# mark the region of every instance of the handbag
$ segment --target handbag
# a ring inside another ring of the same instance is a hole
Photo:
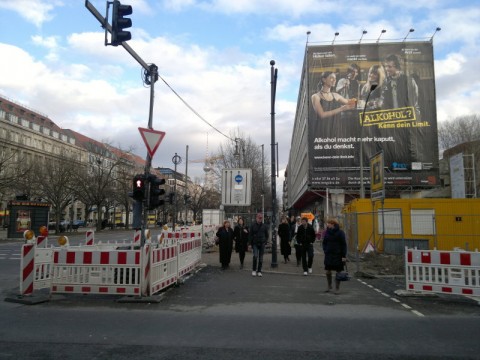
[[[345,263],[345,270],[338,272],[337,271],[335,277],[336,281],[349,281],[351,278],[350,274],[349,276],[347,265]]]
[[[290,245],[291,247],[296,245],[298,244],[296,238],[296,233],[291,240]]]

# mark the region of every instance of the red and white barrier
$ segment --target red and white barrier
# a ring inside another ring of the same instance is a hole
[[[134,246],[140,246],[141,244],[141,230],[135,230],[134,233],[133,242]]]
[[[151,265],[150,288],[150,293],[153,294],[158,292],[176,283],[178,279],[178,261],[177,244],[169,240],[165,239],[163,243],[151,251],[151,257],[150,261]]]
[[[53,255],[53,269],[51,289],[51,293],[86,293],[109,294],[140,295],[141,289],[141,252],[137,250],[107,251],[89,251],[81,248],[75,249],[55,249]]]
[[[425,250],[409,249],[407,248],[405,256],[406,266],[406,289],[412,291],[429,292],[450,294],[476,296],[480,296],[480,252],[449,251]]]
[[[180,277],[192,271],[201,260],[202,238],[200,233],[190,232],[164,232],[158,236],[158,243],[147,243],[139,249],[134,249],[134,243],[96,244],[73,247],[42,248],[37,246],[38,241],[26,244],[22,247],[20,291],[21,295],[31,295],[34,290],[44,288],[50,288],[51,293],[103,294],[140,295],[145,296],[152,295],[176,283]]]
[[[42,247],[47,247],[48,245],[48,237],[46,236],[37,236],[35,242],[37,248]]]
[[[201,234],[191,232],[193,233],[184,233],[184,238],[178,242],[178,276],[180,277],[192,271],[198,265],[201,260],[202,244],[201,238]]]
[[[93,246],[94,244],[94,231],[90,230],[89,230],[85,232],[86,236],[86,245],[89,246]]]
[[[32,295],[34,288],[33,281],[34,283],[34,262],[35,244],[24,244],[22,247],[21,267],[20,280],[20,295]]]

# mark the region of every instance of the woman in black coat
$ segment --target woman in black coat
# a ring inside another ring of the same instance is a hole
[[[230,263],[233,245],[234,232],[230,226],[230,222],[227,220],[225,220],[222,227],[219,228],[216,234],[218,240],[220,261],[223,270],[229,267],[229,263]]]
[[[289,257],[291,253],[291,249],[290,242],[291,238],[290,233],[290,227],[287,221],[287,217],[282,217],[281,222],[281,223],[278,228],[278,235],[280,238],[280,249],[281,253],[284,257],[284,263],[286,263],[290,261]]]
[[[332,289],[332,271],[340,272],[344,270],[344,265],[346,261],[346,257],[347,249],[345,233],[339,227],[339,222],[333,218],[327,221],[327,229],[322,245],[325,256],[324,261],[328,286],[326,292],[330,292]],[[339,294],[340,281],[336,280],[335,283],[336,287],[335,294]]]
[[[234,230],[235,250],[239,255],[240,265],[240,269],[243,269],[245,255],[248,250],[248,242],[249,236],[248,227],[245,226],[243,218],[240,216]]]

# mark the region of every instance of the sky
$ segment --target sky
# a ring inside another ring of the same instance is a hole
[[[225,145],[239,134],[266,148],[265,156],[269,159],[271,142],[270,61],[274,59],[278,74],[275,113],[276,141],[279,147],[279,176],[277,189],[281,187],[289,153],[306,42],[313,44],[331,43],[336,32],[340,33],[335,40],[337,44],[357,42],[363,34],[362,43],[375,42],[383,30],[382,41],[400,41],[408,34],[408,40],[429,40],[433,35],[436,86],[437,118],[439,123],[464,115],[478,114],[480,101],[480,42],[480,0],[419,0],[413,1],[385,0],[380,2],[328,0],[125,0],[121,2],[133,7],[130,47],[147,63],[157,64],[162,79],[156,83],[152,128],[167,133],[152,160],[152,166],[173,168],[172,158],[176,152],[185,159],[187,144],[189,148],[188,174],[192,177],[204,177],[202,159],[217,153],[220,145]],[[150,88],[143,84],[141,66],[123,47],[104,46],[105,34],[99,23],[87,9],[84,0],[0,0],[0,94],[47,116],[62,128],[74,130],[92,138],[126,149],[133,148],[135,153],[145,158],[147,151],[138,129],[148,127]],[[89,0],[103,16],[106,11],[106,1]],[[197,114],[188,108],[165,83],[166,82]],[[184,162],[177,169],[182,172],[186,169]]]

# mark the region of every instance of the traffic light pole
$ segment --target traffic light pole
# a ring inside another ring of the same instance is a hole
[[[125,41],[121,43],[121,44],[126,51],[148,72],[150,81],[150,100],[148,124],[148,129],[152,129],[154,97],[154,84],[158,78],[158,67],[154,64],[148,65]],[[150,191],[149,186],[146,186],[146,191],[143,209],[143,222],[141,230],[141,246],[145,245],[145,230],[148,225],[148,215],[146,209],[148,208],[150,199]],[[102,16],[94,6],[87,0],[85,0],[85,6],[101,24],[103,28],[112,34],[112,28],[108,21],[108,19]],[[145,168],[145,178],[148,179],[149,177],[151,165],[151,156],[147,153]]]

